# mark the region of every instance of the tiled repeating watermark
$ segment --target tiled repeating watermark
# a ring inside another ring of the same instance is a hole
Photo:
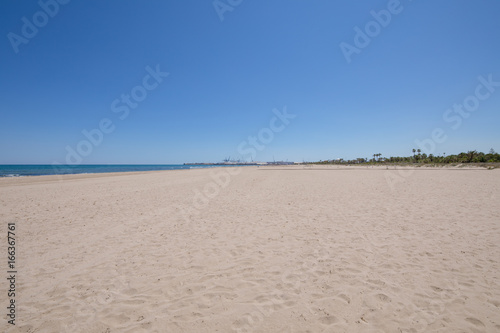
[[[52,163],[52,167],[57,170],[57,174],[65,173],[70,170],[64,166],[71,165],[80,165],[84,160],[84,158],[89,156],[93,152],[94,148],[102,144],[106,135],[111,134],[116,128],[115,122],[111,119],[106,117],[100,120],[97,127],[89,130],[84,129],[80,132],[86,138],[81,140],[74,146],[67,145],[66,148],[65,164],[55,161]],[[123,93],[120,97],[113,100],[110,106],[111,112],[116,114],[120,120],[124,120],[129,116],[131,109],[135,109],[147,98],[148,93],[157,88],[169,74],[168,72],[162,72],[158,63],[155,68],[148,66],[144,69],[147,73],[142,79],[141,84],[137,85],[131,89],[129,93]]]
[[[255,310],[250,312],[246,313],[232,324],[232,331],[239,333],[248,333],[252,331],[252,328],[258,326],[259,323],[263,322],[265,318],[270,316],[279,309],[282,308],[286,301],[286,295],[280,292],[275,292],[268,295],[268,300],[264,301],[259,304],[254,304]]]
[[[214,0],[212,4],[221,22],[225,20],[224,16],[227,12],[231,12],[243,2],[243,0]]]
[[[296,118],[296,115],[287,113],[287,109],[285,105],[282,112],[274,108],[272,112],[276,116],[270,119],[269,126],[261,129],[256,136],[248,136],[247,140],[240,143],[237,148],[238,153],[242,156],[245,161],[249,162],[255,159],[258,151],[263,151],[267,145],[269,145],[274,139],[275,133],[279,133],[284,130],[286,126],[290,124],[290,120]]]
[[[331,259],[330,253],[324,250],[324,244],[318,243],[308,254],[316,259],[302,261],[299,265],[286,267],[278,266],[269,269],[274,272],[279,272],[279,276],[281,288],[276,290],[269,294],[266,301],[260,304],[254,304],[255,309],[248,313],[244,314],[241,318],[234,322],[232,327],[235,332],[240,333],[248,333],[256,330],[263,321],[274,313],[286,307],[289,301],[293,302],[293,298],[300,294],[302,289],[309,285],[315,274],[321,267],[320,262]],[[363,240],[370,249],[376,248],[374,237],[352,223],[351,227]],[[336,210],[338,218],[344,220],[349,219],[340,210]],[[310,313],[316,314],[313,304],[305,304]],[[281,219],[288,220],[287,216],[282,212]],[[369,253],[376,253],[373,250]]]
[[[352,44],[345,42],[341,42],[339,45],[341,51],[348,64],[351,63],[354,54],[360,54],[362,50],[366,48],[371,42],[375,38],[386,28],[389,26],[394,16],[399,15],[404,10],[404,6],[402,5],[400,0],[389,0],[387,3],[386,8],[378,11],[372,10],[370,12],[371,17],[372,15],[373,20],[368,21],[363,28],[356,26],[353,29],[355,33]],[[407,0],[411,2],[413,0]]]
[[[463,120],[469,118],[469,116],[477,110],[482,102],[490,98],[495,91],[497,87],[500,87],[500,81],[497,82],[493,81],[493,77],[490,73],[486,78],[483,75],[478,77],[479,84],[475,88],[474,93],[465,97],[462,103],[455,103],[452,108],[447,109],[443,114],[442,118],[447,123],[452,123],[451,129],[457,130],[461,127]],[[435,152],[436,145],[445,142],[448,137],[442,128],[436,128],[431,132],[431,137],[421,140],[415,140],[415,144],[426,154],[430,154]]]
[[[283,110],[273,109],[272,111],[274,115],[269,122],[269,127],[264,127],[254,136],[248,136],[247,140],[242,141],[237,147],[238,154],[241,154],[243,160],[247,162],[253,161],[257,156],[257,151],[262,151],[275,139],[275,133],[281,132],[290,124],[290,120],[297,116],[287,112],[287,108],[285,105]],[[194,190],[191,209],[187,210],[180,206],[178,208],[183,217],[187,222],[191,221],[191,216],[198,216],[202,210],[208,207],[210,201],[218,195],[222,189],[226,188],[230,183],[232,177],[241,173],[241,168],[219,168],[210,172],[211,181],[204,185],[202,190],[195,188]]]
[[[476,79],[479,81],[473,93],[465,97],[461,103],[456,103],[445,111],[442,116],[445,123],[451,124],[450,128],[455,131],[461,127],[463,120],[468,118],[479,109],[481,103],[490,98],[500,85],[500,81],[494,81],[493,74],[488,74],[486,77],[481,75]],[[436,127],[431,132],[430,136],[421,140],[416,139],[415,144],[426,154],[431,154],[435,153],[437,145],[442,144],[449,139],[446,134],[446,130],[440,127]],[[387,182],[392,191],[396,184],[404,181],[414,173],[414,169],[404,169],[402,170],[394,170],[386,171],[385,176]]]
[[[33,14],[30,19],[25,16],[21,17],[22,25],[20,33],[8,32],[7,37],[16,55],[20,51],[19,47],[26,44],[38,34],[39,30],[47,25],[49,21],[57,15],[61,9],[61,5],[67,5],[71,0],[41,0],[37,2],[41,9]]]

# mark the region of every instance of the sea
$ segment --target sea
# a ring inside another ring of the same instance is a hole
[[[50,175],[73,174],[109,173],[120,172],[156,171],[161,170],[197,169],[202,168],[219,167],[222,165],[191,165],[168,164],[164,165],[0,165],[0,177],[14,177],[33,176]]]

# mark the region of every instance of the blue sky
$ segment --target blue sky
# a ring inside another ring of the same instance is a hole
[[[433,154],[454,153],[470,150],[500,150],[500,86],[480,87],[481,100],[474,97],[480,81],[477,77],[500,83],[500,37],[500,1],[428,0],[375,1],[219,0],[219,14],[211,1],[141,1],[53,0],[29,1],[6,0],[0,2],[0,114],[0,164],[103,163],[177,163],[201,161],[219,161],[228,156],[246,158],[242,153],[252,147],[248,137],[268,134],[274,108],[297,116],[258,144],[264,148],[252,156],[256,160],[287,160],[294,161],[365,157],[381,152],[383,156],[410,155],[412,148],[418,148],[415,140],[431,140],[435,147],[427,146]],[[348,63],[340,44],[355,46],[356,26],[371,40],[368,45],[359,44]],[[466,116],[448,112],[448,122],[443,118],[447,110],[465,101],[480,101]],[[139,101],[123,120],[116,107],[126,107],[121,95],[131,95],[133,90]],[[95,134],[93,143],[81,132],[97,129],[104,118],[109,133]],[[152,90],[145,90],[143,81],[148,74],[148,68],[168,73],[157,82],[151,77],[145,81]],[[447,139],[436,141],[430,134],[438,127]],[[385,20],[383,25],[375,20],[372,10]],[[80,156],[67,159],[71,150]],[[29,31],[32,24],[38,31]]]

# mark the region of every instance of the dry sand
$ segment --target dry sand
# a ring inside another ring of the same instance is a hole
[[[120,174],[64,176],[60,182],[57,177],[30,177],[0,180],[1,219],[5,236],[8,222],[16,222],[17,252],[16,326],[7,325],[5,314],[0,325],[0,331],[17,332],[500,332],[500,170],[420,169],[408,175],[382,169],[319,167],[301,167],[209,169]],[[7,312],[7,281],[3,277],[0,291],[3,313]],[[2,236],[2,252],[6,255],[6,237]],[[220,186],[211,178],[214,173],[219,175]],[[7,271],[4,257],[3,274]]]

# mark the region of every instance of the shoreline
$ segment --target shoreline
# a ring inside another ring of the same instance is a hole
[[[0,187],[3,185],[9,185],[17,182],[22,183],[58,182],[62,182],[72,180],[100,178],[108,176],[111,177],[120,176],[135,175],[155,173],[168,172],[182,171],[184,172],[200,170],[227,168],[234,168],[236,167],[217,166],[213,166],[215,167],[203,168],[177,169],[165,170],[130,171],[116,172],[77,173],[73,174],[62,174],[40,175],[28,175],[8,177],[0,177]],[[29,182],[32,179],[37,181]]]
[[[63,174],[24,175],[16,176],[4,176],[0,177],[0,182],[9,179],[20,179],[38,177],[43,177],[62,178],[73,179],[98,177],[102,177],[108,175],[112,176],[119,175],[139,174],[169,171],[188,171],[208,169],[231,168],[241,168],[239,167],[278,170],[280,169],[285,170],[315,170],[322,169],[357,170],[424,170],[422,169],[434,170],[492,170],[497,168],[490,169],[486,166],[461,164],[462,165],[449,165],[445,164],[441,165],[406,165],[402,164],[394,165],[390,164],[384,165],[347,165],[325,164],[308,164],[304,165],[299,165],[226,165],[216,165],[208,167],[177,169],[153,170],[128,171],[110,172],[93,172],[85,173]]]
[[[344,171],[348,170],[397,171],[441,170],[446,171],[485,171],[500,170],[500,169],[488,169],[484,167],[468,166],[443,166],[439,167],[431,166],[403,166],[401,165],[390,167],[379,165],[368,165],[364,166],[352,165],[350,166],[313,164],[315,165],[276,165],[254,166],[216,166],[208,168],[177,169],[169,170],[128,171],[122,172],[81,173],[73,174],[37,175],[31,175],[12,177],[0,177],[0,187],[15,185],[23,185],[47,183],[55,183],[98,178],[124,176],[142,175],[169,172],[193,172],[201,170],[223,169],[230,168],[241,168],[263,170],[271,170],[296,171],[300,170],[309,171]]]

